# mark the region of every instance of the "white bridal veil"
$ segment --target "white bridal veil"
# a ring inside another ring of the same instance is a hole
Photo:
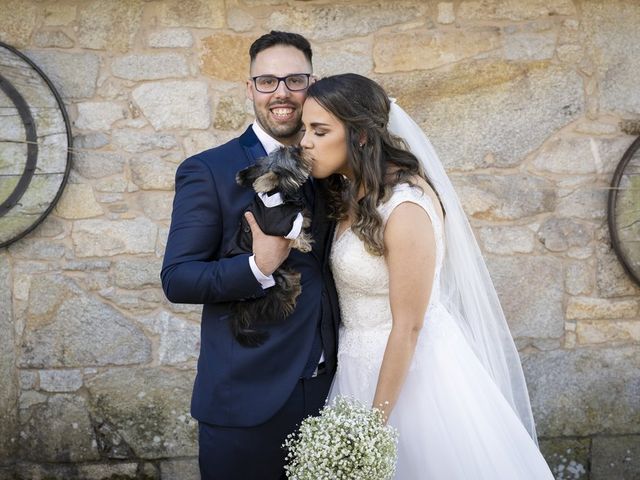
[[[484,367],[500,389],[533,439],[537,443],[536,432],[526,385],[519,357],[492,281],[470,225],[451,182],[433,147],[424,132],[396,102],[392,100],[388,128],[392,134],[403,139],[411,151],[421,162],[425,171],[439,195],[446,213],[444,223],[446,251],[441,277],[441,297],[444,304],[453,316]]]

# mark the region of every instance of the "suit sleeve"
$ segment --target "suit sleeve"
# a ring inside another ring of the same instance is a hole
[[[215,257],[223,238],[222,207],[214,177],[209,167],[196,156],[184,161],[176,172],[175,193],[171,223],[161,275],[163,289],[170,302],[200,304],[235,301],[264,295],[263,290],[250,268],[248,254],[219,259]]]

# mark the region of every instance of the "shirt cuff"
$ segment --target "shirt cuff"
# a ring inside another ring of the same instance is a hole
[[[302,228],[303,221],[304,219],[301,213],[299,212],[296,217],[293,224],[291,231],[284,237],[287,239],[292,240],[297,239],[301,232]]]
[[[249,264],[252,271],[256,279],[261,285],[263,289],[269,288],[275,285],[275,281],[272,275],[266,276],[261,272],[257,265],[255,261],[255,255],[251,255],[249,258]]]

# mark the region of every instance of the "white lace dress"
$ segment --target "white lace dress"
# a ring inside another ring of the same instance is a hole
[[[398,459],[395,480],[493,480],[554,479],[537,447],[501,393],[479,363],[453,319],[439,300],[438,281],[444,253],[444,244],[442,224],[430,198],[418,189],[403,184],[395,187],[393,195],[379,210],[385,223],[395,207],[404,202],[413,202],[423,207],[431,219],[436,235],[436,265],[434,285],[424,324],[407,378],[389,421],[399,432]],[[339,296],[342,319],[339,341],[338,368],[330,396],[343,395],[358,399],[366,404],[372,403],[377,383],[378,375],[392,322],[389,300],[389,276],[384,257],[373,256],[366,251],[363,242],[349,228],[332,244],[331,263]]]

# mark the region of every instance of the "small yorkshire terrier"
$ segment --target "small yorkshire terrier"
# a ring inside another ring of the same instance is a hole
[[[292,247],[302,252],[310,252],[312,240],[309,230],[311,223],[310,215],[306,209],[302,189],[311,172],[311,163],[300,147],[281,147],[265,157],[259,158],[256,164],[238,172],[235,179],[239,185],[252,188],[256,193],[253,201],[246,210],[252,213],[261,229],[266,235],[281,236],[292,240]],[[260,326],[279,323],[292,313],[296,305],[296,300],[302,290],[300,273],[281,265],[273,274],[275,285],[265,290],[263,297],[235,302],[231,309],[231,326],[233,334],[239,343],[247,347],[257,347],[267,339],[268,333],[259,329]],[[243,214],[240,226],[233,243],[226,255],[231,256],[243,253],[252,253],[252,236],[250,227]]]

